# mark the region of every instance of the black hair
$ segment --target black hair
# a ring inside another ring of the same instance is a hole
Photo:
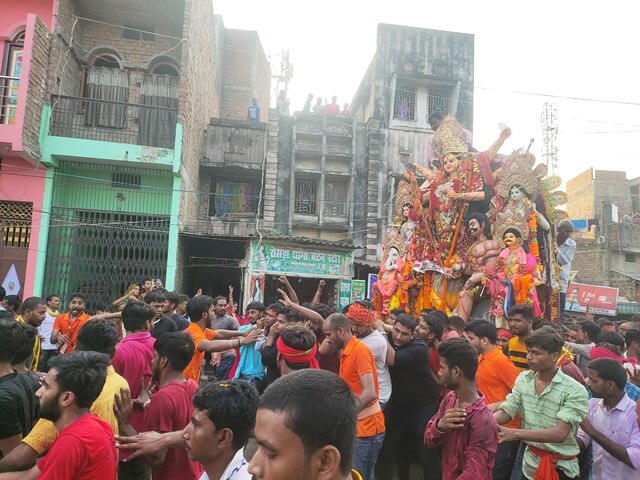
[[[340,470],[343,475],[347,475],[351,468],[353,447],[356,430],[357,415],[355,398],[346,382],[337,375],[328,371],[315,369],[304,369],[289,374],[277,380],[269,386],[261,397],[259,409],[282,413],[284,417],[285,426],[301,439],[307,457],[326,445],[334,446],[340,452]]]
[[[182,332],[169,332],[161,335],[154,343],[154,349],[158,354],[159,357],[166,357],[172,369],[181,372],[187,367],[192,360],[195,348],[194,342],[192,338],[188,333]]]
[[[448,317],[448,320],[447,325],[452,328],[456,330],[463,330],[465,326],[466,325],[464,320],[459,316],[455,315]]]
[[[115,348],[118,342],[118,331],[113,320],[103,319],[94,319],[86,322],[79,330],[77,338],[77,350],[82,351],[88,351],[101,353],[112,357],[115,352]]]
[[[432,119],[438,119],[442,121],[444,118],[444,114],[438,109],[436,110],[434,110],[428,117],[428,121],[430,121]]]
[[[255,419],[259,401],[259,396],[257,390],[247,382],[240,380],[222,381],[208,384],[198,390],[193,399],[193,404],[196,409],[206,411],[208,417],[215,426],[216,430],[228,428],[233,434],[232,447],[236,450],[241,448],[246,444],[255,425]]]
[[[408,329],[412,332],[416,329],[417,323],[416,319],[412,315],[404,313],[397,316],[394,324],[399,324]]]
[[[345,315],[347,314],[349,309],[351,305],[352,304],[348,304],[344,306],[340,312],[340,313]]]
[[[475,376],[478,364],[478,356],[476,351],[465,339],[459,338],[453,338],[438,344],[437,351],[439,356],[444,359],[450,369],[457,367],[461,370],[465,378],[471,382],[475,381]]]
[[[618,347],[620,351],[624,351],[625,347],[625,341],[623,337],[619,333],[612,331],[601,331],[597,337],[595,341],[596,344],[605,343],[609,343]]]
[[[271,310],[275,312],[277,314],[276,315],[282,312],[286,307],[280,303],[278,302],[271,304],[266,307],[265,311],[267,310]]]
[[[224,300],[226,303],[227,299],[227,298],[221,295],[219,295],[213,298],[213,304],[216,305],[219,301]]]
[[[188,295],[184,294],[178,294],[179,300],[178,304],[185,302],[189,302],[187,301],[191,298]]]
[[[13,307],[14,311],[18,311],[21,305],[21,300],[19,296],[15,295],[6,295],[4,298],[3,302],[7,305],[9,305]]]
[[[598,376],[605,381],[613,381],[618,389],[624,391],[628,378],[627,374],[623,366],[615,360],[611,358],[599,358],[594,360],[593,360],[588,364],[588,368],[597,372]]]
[[[30,297],[23,301],[21,307],[21,312],[26,312],[24,311],[28,310],[32,311],[40,305],[46,305],[45,301],[42,298],[38,297]]]
[[[125,306],[122,312],[122,319],[125,330],[132,332],[142,331],[146,322],[153,319],[155,315],[154,309],[145,303],[134,301],[130,301]]]
[[[401,314],[405,314],[406,313],[405,309],[400,308],[397,308],[390,310],[389,313],[391,315],[397,316]]]
[[[155,289],[150,291],[145,295],[144,299],[145,303],[149,304],[152,303],[163,303],[167,298],[166,294],[158,289]]]
[[[70,391],[74,394],[77,407],[82,408],[89,408],[98,397],[103,389],[106,380],[107,368],[110,364],[110,359],[107,355],[93,351],[76,351],[71,353],[55,357],[50,360],[50,364],[57,372],[55,381],[59,388],[59,392]]]
[[[248,304],[245,309],[246,311],[251,310],[256,310],[261,312],[265,312],[265,307],[263,303],[258,301],[253,301]]]
[[[107,312],[110,310],[110,306],[105,302],[101,301],[96,301],[94,305],[94,309],[96,312],[99,311]]]
[[[437,340],[441,340],[445,330],[447,324],[448,318],[445,313],[438,310],[432,310],[425,314],[421,314],[427,324]]]
[[[517,304],[512,307],[508,312],[508,316],[510,317],[513,315],[521,315],[525,320],[533,322],[534,316],[533,310],[531,306],[527,304]]]
[[[495,345],[497,341],[497,329],[495,325],[490,321],[483,319],[474,319],[464,326],[464,332],[470,332],[480,339],[485,338],[492,344]]]
[[[309,329],[301,325],[296,324],[292,325],[286,325],[280,333],[280,337],[285,345],[291,348],[305,352],[313,348],[317,341],[315,334]],[[288,367],[294,370],[306,368],[309,366],[308,362],[304,363],[290,363],[283,357],[284,360]]]
[[[0,301],[3,301],[6,295],[6,289],[5,291],[4,287],[0,286]]]
[[[478,212],[474,212],[467,217],[465,223],[468,227],[469,222],[475,219],[480,225],[483,231],[484,236],[488,239],[492,239],[491,228],[491,224],[488,218],[485,214]]]
[[[180,303],[180,298],[178,293],[174,291],[171,291],[166,293],[166,297],[169,303],[173,305],[175,309],[175,307]]]
[[[528,245],[526,241],[524,241],[522,234],[518,229],[514,228],[508,228],[503,232],[502,236],[502,240],[504,240],[504,238],[507,233],[511,233],[515,235],[516,237],[517,238],[523,240],[522,244],[522,248],[526,251],[525,252],[529,253],[529,250]]]
[[[538,348],[549,353],[556,353],[560,354],[564,345],[564,339],[554,328],[546,326],[533,331],[531,334],[526,337],[525,342],[527,349]]]
[[[632,342],[637,342],[640,346],[640,329],[634,328],[629,330],[628,330],[624,338],[625,340],[626,346],[629,347],[631,343]]]
[[[71,294],[69,298],[69,302],[70,302],[74,299],[78,299],[82,300],[86,305],[87,301],[87,298],[83,293],[79,292],[75,292]]]
[[[30,356],[33,350],[33,346],[37,332],[33,326],[18,322],[12,319],[4,318],[0,320],[0,361],[15,364],[23,362]]]
[[[594,322],[590,321],[583,321],[578,324],[578,328],[582,330],[589,338],[590,342],[595,342],[596,338],[597,338],[601,331],[600,327]]]
[[[56,298],[60,299],[60,295],[56,294],[51,294],[46,297],[46,301],[47,303],[51,301],[54,298]]]
[[[324,319],[325,319],[329,316],[334,313],[336,313],[336,309],[333,307],[323,303],[318,303],[320,304],[312,304],[309,308],[311,309],[320,315]]]
[[[287,307],[283,308],[278,314],[279,315],[283,315],[287,319],[287,323],[297,323],[302,322],[302,318],[300,314],[295,310],[291,308]]]
[[[214,300],[210,296],[204,295],[193,297],[187,302],[186,308],[187,314],[192,322],[198,322],[202,317],[204,313],[208,312],[211,307],[214,303]]]

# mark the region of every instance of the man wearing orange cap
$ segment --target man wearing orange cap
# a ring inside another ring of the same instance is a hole
[[[350,305],[346,315],[350,322],[351,326],[351,331],[356,338],[369,347],[373,355],[378,376],[379,388],[379,402],[383,411],[390,398],[392,389],[390,374],[386,362],[387,346],[388,344],[384,336],[377,330],[373,329],[373,324],[376,319],[376,313],[372,304],[370,305],[365,301],[356,301]]]

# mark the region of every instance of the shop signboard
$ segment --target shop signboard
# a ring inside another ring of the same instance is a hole
[[[367,282],[364,280],[351,280],[351,301],[353,302],[357,300],[364,300],[366,297],[366,290]]]
[[[285,246],[277,246],[269,242],[253,242],[251,248],[251,257],[249,268],[251,272],[262,272],[272,274],[283,274],[296,276],[323,277],[336,277],[349,278],[353,277],[353,254],[341,252],[325,252],[301,249]]]
[[[338,311],[340,312],[347,306],[352,303],[352,280],[340,280],[338,283]]]
[[[378,279],[378,274],[368,274],[367,287],[367,298],[373,300],[373,288]]]

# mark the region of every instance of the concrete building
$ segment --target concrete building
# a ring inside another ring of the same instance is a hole
[[[47,168],[39,162],[41,151],[39,141],[42,107],[48,101],[44,82],[48,61],[48,38],[55,22],[54,10],[55,0],[34,0],[27,2],[8,2],[2,5],[0,20],[0,221],[2,236],[0,247],[0,280],[9,294],[17,294],[24,298],[33,294],[38,262],[38,253],[43,247],[41,239],[44,196]]]
[[[435,154],[431,142],[434,133],[428,122],[429,115],[438,110],[445,115],[454,115],[469,131],[473,128],[474,35],[392,25],[380,24],[378,28],[376,53],[355,95],[350,109],[356,120],[366,126],[365,157],[367,190],[366,250],[355,261],[363,267],[361,276],[368,272],[376,273],[381,256],[380,246],[393,213],[391,206],[399,179],[405,170],[404,163],[416,163],[427,166]]]
[[[616,171],[603,171],[590,168],[567,182],[567,191],[569,198],[567,208],[570,218],[576,222],[582,220],[591,221],[599,227],[588,232],[584,231],[578,232],[577,253],[572,264],[572,269],[577,271],[576,281],[582,283],[611,286],[619,289],[619,295],[631,302],[640,302],[640,225],[634,223],[631,215],[638,211],[640,178],[627,181],[626,172]],[[640,304],[622,303],[619,307],[619,313],[640,314]]]

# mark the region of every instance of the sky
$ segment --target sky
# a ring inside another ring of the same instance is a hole
[[[384,23],[475,34],[474,146],[481,150],[490,146],[499,134],[499,122],[510,126],[513,133],[500,152],[509,154],[513,149],[527,146],[530,138],[536,139],[531,150],[541,162],[542,132],[541,115],[545,101],[557,108],[558,174],[566,181],[589,168],[626,171],[629,179],[640,176],[640,65],[635,51],[639,45],[636,2],[619,0],[605,2],[564,0],[527,2],[487,0],[440,2],[406,0],[368,1],[213,0],[215,13],[222,16],[226,28],[257,30],[266,54],[271,57],[273,74],[279,73],[279,52],[288,49],[294,73],[289,89],[292,110],[301,110],[309,92],[329,99],[336,94],[339,104],[350,103],[375,53],[377,24]]]

